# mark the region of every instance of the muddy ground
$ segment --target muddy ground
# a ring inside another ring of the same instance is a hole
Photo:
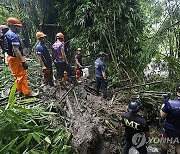
[[[115,103],[115,97],[113,97],[108,101],[104,101],[101,96],[97,96],[93,94],[93,91],[89,92],[85,90],[85,86],[94,87],[93,82],[87,81],[82,80],[82,83],[74,86],[74,84],[68,84],[64,87],[65,86],[56,86],[56,88],[48,90],[47,95],[50,97],[55,99],[54,103],[49,103],[48,111],[61,112],[65,118],[68,124],[69,130],[72,135],[72,144],[77,150],[81,154],[117,154],[121,153],[121,148],[123,144],[122,139],[122,131],[119,124],[120,114],[126,111],[126,104],[121,102],[122,103]],[[43,96],[46,101],[47,96]]]

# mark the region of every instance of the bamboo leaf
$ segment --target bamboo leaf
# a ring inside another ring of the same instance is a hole
[[[18,109],[17,110],[29,113],[32,112],[30,110],[19,106],[14,106],[14,109]]]
[[[50,144],[51,144],[51,141],[49,137],[45,137],[45,141]]]
[[[36,102],[40,100],[39,98],[34,97],[32,98],[26,98],[21,100],[17,100],[17,103],[27,103]]]
[[[0,153],[5,153],[9,151],[16,142],[17,141],[19,137],[17,137],[14,139],[8,144],[0,150]]]
[[[41,112],[42,114],[47,115],[56,115],[58,113],[52,112]]]
[[[32,133],[29,133],[26,140],[26,145],[28,145],[32,138]]]
[[[25,144],[27,139],[23,140],[16,148],[15,151],[17,151]]]
[[[41,139],[39,134],[36,132],[35,131],[32,135],[35,140],[39,143],[40,143]]]
[[[18,121],[22,121],[22,118],[14,112],[12,110],[8,110],[6,111],[8,115],[9,115],[13,118]]]
[[[12,130],[14,131],[21,132],[25,132],[30,130],[28,129],[18,129],[16,130]]]
[[[11,106],[13,106],[15,102],[15,94],[17,86],[17,80],[16,80],[13,85],[11,89],[10,96],[9,94],[8,104],[9,102]]]
[[[31,150],[30,153],[31,154],[39,154],[39,152],[35,150]]]

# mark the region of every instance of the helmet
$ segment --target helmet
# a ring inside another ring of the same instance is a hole
[[[10,25],[14,25],[22,27],[22,23],[19,21],[20,20],[14,17],[11,17],[7,19],[7,24]]]
[[[128,107],[128,112],[133,113],[137,113],[138,112],[141,105],[141,104],[140,100],[136,99],[132,100],[130,100]]]
[[[64,35],[61,33],[57,33],[56,36],[57,37],[64,39]]]
[[[0,31],[1,31],[8,28],[6,25],[0,25]]]
[[[79,48],[78,47],[77,51],[81,51],[83,49]]]
[[[100,52],[99,53],[100,58],[102,56],[107,56],[109,55],[102,51]]]
[[[38,39],[46,36],[43,32],[37,32],[36,35],[37,40]]]

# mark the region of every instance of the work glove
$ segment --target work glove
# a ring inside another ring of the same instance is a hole
[[[28,64],[26,62],[22,62],[22,66],[26,71],[28,68]]]

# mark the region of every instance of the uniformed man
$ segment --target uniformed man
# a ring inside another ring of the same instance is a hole
[[[64,49],[64,36],[63,34],[59,32],[59,33],[56,34],[56,41],[52,46],[53,51],[52,49],[54,63],[56,68],[57,75],[57,79],[61,82],[61,81],[64,76],[64,71],[66,70],[66,66],[67,60],[66,55]]]
[[[130,100],[128,107],[128,112],[122,114],[122,121],[121,119],[122,124],[125,128],[125,141],[124,154],[128,154],[129,153],[129,149],[133,146],[134,147],[138,150],[140,154],[145,154],[147,153],[146,144],[146,139],[149,135],[149,127],[148,127],[146,119],[142,117],[142,116],[138,114],[141,104],[140,100],[136,99],[132,99],[134,100]]]
[[[68,63],[68,62],[65,51],[64,46],[64,34],[60,32],[56,34],[56,40],[54,44],[52,46],[52,50],[54,63],[56,68],[57,74],[57,79],[62,83],[63,81],[64,83],[63,78],[67,78],[64,76],[67,76],[69,80],[72,76],[72,71],[71,67]]]
[[[99,55],[98,59],[95,60],[95,65],[94,63],[95,68],[96,84],[96,94],[99,95],[99,92],[101,86],[102,88],[103,98],[106,99],[107,99],[107,78],[105,70],[105,66],[104,61],[106,59],[107,55],[105,52],[100,52]]]
[[[53,83],[53,75],[52,64],[52,60],[49,52],[46,45],[47,39],[46,40],[46,35],[42,32],[38,32],[36,33],[36,37],[39,41],[39,43],[36,47],[36,51],[40,61],[42,67],[42,71],[44,76],[44,81],[45,85],[49,85],[51,86],[55,85]]]
[[[163,118],[165,118],[163,126],[163,134],[164,142],[161,143],[161,145],[162,149],[161,154],[167,154],[168,147],[171,142],[175,145],[176,151],[177,154],[180,154],[180,84],[179,82],[176,86],[176,92],[177,98],[176,98],[173,100],[170,99],[165,101],[161,108],[160,112],[160,116]]]
[[[8,44],[7,55],[8,53],[7,60],[7,61],[12,72],[17,81],[17,89],[18,91],[26,96],[37,96],[37,93],[31,92],[28,85],[27,76],[27,72],[28,66],[26,62],[25,58],[23,54],[23,51],[20,39],[18,33],[20,33],[22,27],[22,23],[18,19],[14,17],[11,17],[7,19],[7,23],[9,27],[9,29],[6,33],[5,36],[7,40]]]

